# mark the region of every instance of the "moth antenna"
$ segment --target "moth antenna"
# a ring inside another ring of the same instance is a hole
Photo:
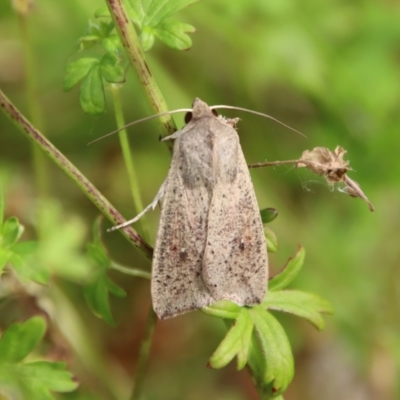
[[[210,107],[212,109],[231,109],[235,110],[242,111],[265,117],[266,118],[270,119],[279,124],[287,128],[288,129],[293,131],[297,133],[306,138],[307,136],[295,129],[289,126],[275,118],[267,114],[244,108],[233,106],[222,105],[219,105]]]
[[[182,108],[184,109],[178,109],[154,115],[149,116],[129,123],[123,127],[113,131],[89,142],[88,145],[89,145],[100,140],[119,132],[124,129],[131,126],[151,119],[167,115],[169,115],[182,112],[192,112],[192,109]]]

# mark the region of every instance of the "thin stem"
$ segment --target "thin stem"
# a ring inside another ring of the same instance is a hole
[[[151,307],[146,322],[145,334],[140,346],[138,362],[136,372],[136,377],[132,393],[129,400],[137,400],[142,398],[143,388],[145,375],[153,336],[156,322],[157,318],[155,313]]]
[[[302,162],[300,163],[308,164],[308,162],[307,161],[299,160],[283,160],[283,161],[263,162],[258,163],[254,164],[250,164],[249,163],[248,168],[259,168],[273,166],[277,166],[291,164],[296,164]]]
[[[128,174],[128,178],[133,202],[136,213],[138,213],[144,209],[143,204],[141,200],[137,176],[133,161],[126,129],[122,129],[119,133],[119,137],[125,165]],[[119,129],[125,126],[125,122],[123,112],[120,95],[120,85],[111,84],[110,87],[113,98],[115,114],[118,129]],[[141,219],[138,222],[140,228],[139,230],[144,238],[148,240],[149,236],[145,225]]]
[[[106,0],[110,12],[121,41],[125,49],[130,62],[133,68],[137,73],[143,88],[151,106],[156,114],[162,113],[168,111],[167,105],[161,92],[145,60],[143,52],[137,35],[135,29],[128,16],[123,0]],[[170,115],[166,115],[159,118],[159,119],[168,136],[177,130],[175,123]]]
[[[111,263],[109,268],[111,268],[125,274],[137,277],[145,278],[150,280],[151,278],[151,273],[142,270],[125,267],[115,263]]]
[[[125,221],[121,215],[112,205],[82,173],[46,138],[31,124],[0,90],[0,106],[6,115],[28,138],[31,142],[35,143],[54,163],[62,169],[65,174],[73,180],[82,191],[98,208],[102,213],[106,217],[115,224]],[[138,234],[132,227],[128,226],[120,230],[121,234],[127,239],[136,247],[143,252],[147,258],[152,258],[152,249]]]
[[[33,124],[39,129],[43,129],[43,120],[41,112],[37,87],[37,76],[35,68],[35,59],[31,42],[31,37],[28,26],[30,13],[26,10],[24,11],[16,9],[18,16],[21,38],[23,47],[25,71],[26,97],[29,117]],[[42,200],[47,198],[49,193],[49,179],[46,166],[46,160],[43,154],[37,146],[32,145],[32,160],[36,186],[38,194],[38,198]],[[37,212],[38,218],[38,231],[40,237],[43,233],[43,204],[39,204]]]

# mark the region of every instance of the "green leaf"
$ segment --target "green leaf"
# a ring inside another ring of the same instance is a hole
[[[0,248],[0,271],[2,271],[7,264],[12,254],[11,250]]]
[[[319,330],[323,329],[324,325],[324,321],[320,313],[333,314],[334,311],[332,305],[326,300],[317,295],[310,293],[293,290],[286,290],[282,291],[269,291],[266,296],[262,304],[269,309],[293,314],[306,319],[314,325]]]
[[[122,298],[126,296],[126,291],[117,285],[112,281],[108,279],[107,280],[107,288],[110,293],[117,297],[118,297]]]
[[[243,308],[246,312],[247,318],[246,324],[241,336],[240,341],[241,339],[241,346],[238,352],[237,357],[237,370],[241,370],[247,365],[250,348],[252,335],[254,326],[249,313],[248,313],[247,309]]]
[[[142,1],[134,0],[129,0],[129,1],[125,3],[125,4],[129,18],[140,28],[142,27],[142,23],[145,16],[145,13],[142,5]]]
[[[261,220],[262,218],[262,223],[265,224],[269,223],[276,219],[278,215],[278,211],[274,208],[268,208],[260,210]]]
[[[109,324],[114,327],[115,323],[109,302],[109,293],[110,293],[118,297],[122,297],[126,296],[126,292],[110,280],[107,276],[107,271],[111,262],[101,241],[100,230],[100,218],[98,218],[93,225],[93,241],[87,245],[87,256],[92,263],[97,267],[97,271],[93,276],[91,281],[84,289],[84,294],[87,304],[94,314],[104,319]]]
[[[267,251],[271,253],[274,253],[278,251],[278,241],[276,236],[274,232],[268,227],[264,226],[263,228],[264,230],[264,234],[266,241],[267,247]]]
[[[268,286],[270,291],[275,291],[279,290],[288,286],[297,275],[300,271],[303,265],[305,256],[305,252],[304,248],[300,247],[296,254],[293,258],[290,258],[286,266],[276,275],[270,280]]]
[[[246,308],[242,308],[237,318],[218,347],[210,358],[209,363],[210,366],[217,369],[225,367],[238,353],[241,353],[240,364],[238,361],[238,367],[243,368],[247,361],[247,355],[253,327],[252,321],[249,312]],[[243,360],[245,356],[246,358],[243,366]],[[245,347],[245,349],[241,348]]]
[[[111,17],[108,7],[106,5],[99,8],[95,11],[94,15],[96,18],[105,17]]]
[[[75,61],[71,62],[67,65],[66,74],[64,78],[63,89],[67,91],[74,87],[79,81],[89,74],[89,72],[93,66],[99,63],[99,59],[86,57],[87,58],[81,58]]]
[[[80,95],[80,101],[82,109],[87,113],[91,115],[97,115],[103,113],[105,110],[105,98],[102,79],[99,65],[93,65],[89,72],[83,81],[81,86]]]
[[[149,27],[145,26],[144,26],[141,32],[140,36],[140,40],[142,47],[143,51],[145,52],[151,49],[154,43],[155,38],[154,36],[153,29]]]
[[[276,396],[283,393],[293,378],[294,370],[294,362],[293,357],[288,339],[283,329],[276,319],[267,311],[260,306],[254,306],[249,312],[254,323],[254,328],[257,335],[258,341],[265,359],[265,366],[263,376],[261,377],[263,385],[267,387],[271,387],[272,391]]]
[[[34,259],[34,257],[28,257],[14,253],[13,252],[9,260],[22,283],[27,283],[31,280],[41,284],[47,284],[49,280],[50,275],[48,269],[43,266]]]
[[[21,236],[24,230],[24,226],[20,225],[18,219],[15,217],[9,217],[3,224],[1,228],[0,235],[0,245],[4,248],[8,248],[17,242]]]
[[[9,363],[16,363],[22,361],[36,346],[42,338],[46,330],[46,323],[42,317],[33,317],[23,323],[14,323],[4,332],[0,339],[0,364]]]
[[[192,45],[192,39],[185,33],[191,33],[195,32],[195,28],[192,25],[174,21],[163,21],[155,27],[153,29],[154,34],[167,45],[172,48],[179,50],[185,50],[189,49]]]
[[[62,362],[53,362],[39,361],[21,365],[21,372],[30,387],[43,393],[50,391],[48,390],[59,392],[68,392],[76,389],[77,383],[72,378],[72,374],[66,370],[66,364]]]
[[[143,21],[143,25],[145,25],[153,27],[159,24],[163,20],[169,17],[177,12],[182,9],[200,0],[152,0],[147,9],[146,15]]]
[[[112,21],[93,21],[89,20],[89,22],[88,27],[86,31],[87,35],[92,36],[96,36],[100,38],[104,38],[106,37],[110,34],[114,27],[114,25]]]
[[[118,35],[111,35],[102,40],[102,45],[105,50],[110,53],[122,53],[122,45],[121,43]]]
[[[81,284],[85,284],[91,275],[93,269],[86,257],[81,251],[84,247],[87,235],[87,224],[78,216],[71,214],[67,214],[62,208],[61,204],[55,201],[45,201],[46,212],[42,221],[43,227],[43,234],[39,243],[39,247],[36,256],[39,262],[44,265],[50,273]]]
[[[125,81],[125,77],[124,70],[120,64],[119,66],[119,61],[117,57],[111,53],[106,53],[102,58],[100,62],[100,70],[102,75],[108,82],[113,83],[120,83]]]
[[[75,382],[71,373],[66,370],[65,363],[57,362],[38,361],[38,362],[19,364],[6,364],[0,367],[0,382],[6,384],[11,389],[11,393],[15,393],[15,389],[21,391],[21,398],[32,400],[56,400],[56,398],[50,391],[61,392],[69,392],[75,390],[77,386],[77,382]]]
[[[23,256],[29,255],[35,252],[38,248],[38,242],[34,241],[24,241],[26,242],[22,242],[14,244],[11,248],[11,250],[15,253],[20,255]]]
[[[201,311],[208,315],[220,318],[229,319],[236,319],[241,311],[241,307],[232,302],[226,300],[222,300],[216,302],[209,306],[202,308]]]
[[[79,43],[80,47],[81,50],[88,49],[99,43],[102,39],[98,36],[94,35],[88,35],[81,37],[78,40],[78,45]],[[63,89],[66,90],[68,89]]]
[[[109,292],[119,297],[122,297],[126,295],[126,292],[122,289],[109,280],[105,273],[100,272],[89,285],[85,286],[84,291],[85,300],[90,308],[94,314],[103,319],[110,325],[115,326],[115,322],[111,312],[111,308],[109,302]]]

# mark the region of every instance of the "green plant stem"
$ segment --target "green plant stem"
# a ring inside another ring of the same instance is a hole
[[[168,111],[167,105],[161,92],[145,60],[143,52],[137,35],[135,29],[128,16],[123,0],[106,0],[110,12],[121,41],[126,51],[129,60],[134,70],[137,74],[144,89],[146,95],[152,108],[156,114]],[[158,117],[167,135],[174,133],[177,129],[173,119],[169,116]],[[165,144],[172,146],[171,142]]]
[[[19,12],[17,11],[20,29],[21,39],[23,46],[26,87],[26,97],[27,101],[29,118],[38,129],[43,129],[43,120],[39,101],[38,101],[37,78],[34,55],[32,50],[31,37],[29,33],[28,19],[30,14],[29,12]],[[46,165],[46,160],[44,155],[37,146],[32,145],[32,156],[34,176],[39,199],[43,200],[47,198],[49,193],[49,180]],[[37,213],[38,215],[38,231],[40,237],[43,233],[43,204],[39,204]]]
[[[0,107],[15,125],[20,129],[22,133],[26,135],[30,141],[34,143],[59,167],[74,181],[83,192],[113,224],[118,224],[124,222],[124,218],[121,215],[112,205],[96,188],[63,154],[30,123],[0,90]],[[140,236],[132,227],[128,226],[119,230],[123,235],[148,258],[151,259],[152,255],[152,249]]]
[[[126,129],[122,129],[119,133],[119,137],[125,165],[128,174],[128,178],[133,202],[136,213],[138,213],[144,209],[143,204],[141,200],[137,176],[133,161]],[[124,118],[120,95],[120,91],[121,85],[115,84],[110,84],[110,90],[112,94],[117,127],[119,129],[123,128],[126,124]],[[149,236],[145,225],[141,219],[138,222],[140,228],[139,231],[146,240],[148,240]]]
[[[125,267],[115,263],[111,263],[109,267],[113,269],[128,275],[149,279],[150,281],[151,277],[151,273],[145,271],[132,268]]]
[[[146,324],[145,333],[140,346],[138,362],[136,372],[136,377],[132,393],[129,400],[137,400],[142,398],[143,387],[146,370],[153,336],[157,317],[155,313],[151,307],[147,319]]]

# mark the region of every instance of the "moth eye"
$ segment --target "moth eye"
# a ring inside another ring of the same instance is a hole
[[[218,112],[214,109],[211,109],[213,115],[217,117],[218,116]]]
[[[192,112],[189,112],[185,114],[185,118],[184,119],[186,124],[187,124],[191,121],[192,117]]]

